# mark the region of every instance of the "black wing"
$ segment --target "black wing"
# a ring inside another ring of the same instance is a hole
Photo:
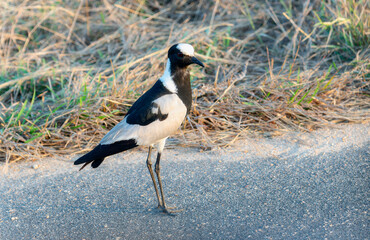
[[[155,100],[163,96],[169,94],[173,94],[166,88],[165,88],[161,81],[157,81],[151,89],[150,89],[137,100],[132,106],[129,110],[126,116],[127,118],[127,123],[132,124],[137,124],[143,126],[147,125],[158,119],[161,121],[165,120],[169,114],[162,114],[159,104],[154,103]]]

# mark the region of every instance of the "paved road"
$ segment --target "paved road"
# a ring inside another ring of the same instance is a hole
[[[40,164],[38,169],[29,168],[30,163],[24,163],[10,169],[11,173],[0,176],[0,239],[249,239],[366,239],[370,238],[369,223],[369,141],[359,144],[348,144],[337,151],[320,151],[317,155],[301,151],[295,154],[261,157],[243,150],[214,151],[201,153],[195,149],[185,150],[176,148],[165,152],[163,157],[162,172],[167,201],[170,206],[175,204],[185,210],[174,217],[160,213],[155,209],[156,201],[145,163],[145,152],[138,151],[111,159],[95,170],[89,169],[79,172],[71,164],[71,160],[51,160]]]

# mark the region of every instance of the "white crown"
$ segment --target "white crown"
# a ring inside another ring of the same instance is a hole
[[[181,51],[183,54],[191,56],[194,56],[194,48],[189,44],[183,43],[181,43],[177,45],[177,49]]]

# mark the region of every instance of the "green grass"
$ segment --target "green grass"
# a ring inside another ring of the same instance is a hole
[[[60,154],[70,154],[93,146],[110,129],[121,120],[133,102],[159,78],[164,69],[167,49],[174,43],[187,42],[194,46],[199,58],[206,63],[206,69],[190,68],[194,102],[190,117],[191,124],[186,123],[176,137],[185,138],[189,146],[210,145],[224,146],[248,134],[248,130],[277,134],[282,131],[291,130],[309,131],[325,125],[343,122],[363,122],[369,119],[370,38],[369,1],[326,1],[311,3],[306,9],[300,1],[279,1],[275,2],[236,0],[220,0],[217,9],[213,1],[204,1],[200,7],[197,2],[155,3],[148,1],[123,1],[114,5],[100,1],[90,1],[79,10],[79,2],[42,0],[28,2],[4,0],[0,7],[2,15],[0,81],[0,159],[8,158],[12,160]]]

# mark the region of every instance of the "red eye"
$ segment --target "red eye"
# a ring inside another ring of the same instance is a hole
[[[179,58],[180,56],[181,58],[184,57],[184,54],[180,53],[177,54]]]

